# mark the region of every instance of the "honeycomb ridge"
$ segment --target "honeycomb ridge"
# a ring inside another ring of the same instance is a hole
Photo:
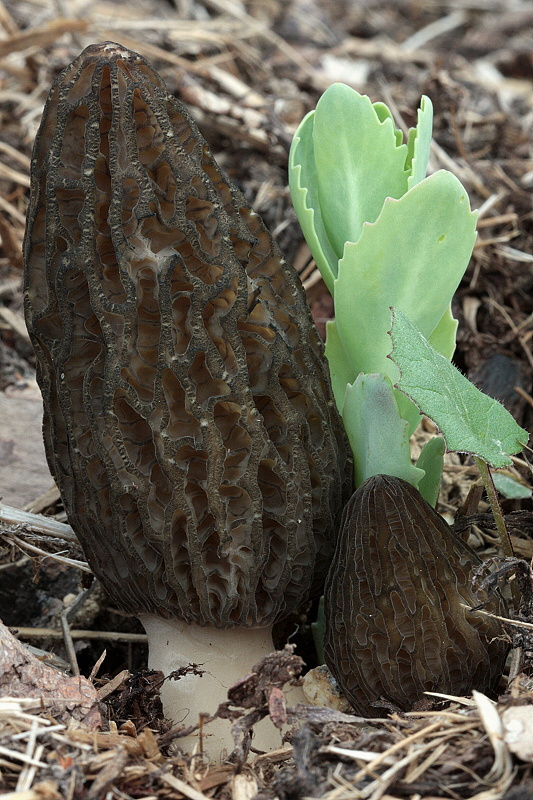
[[[71,522],[92,568],[119,607],[135,613],[146,612],[214,626],[265,625],[285,616],[322,587],[335,542],[336,521],[350,490],[351,468],[344,432],[334,404],[322,346],[295,270],[286,263],[260,218],[220,170],[191,117],[142,57],[113,42],[90,46],[59,75],[50,92],[33,152],[30,203],[24,247],[26,320],[38,361],[38,379],[44,399],[44,434],[47,457]]]
[[[487,601],[486,592],[472,590],[473,569],[482,562],[470,547],[460,539],[440,516],[409,483],[393,477],[378,474],[364,482],[354,494],[345,508],[335,556],[326,582],[325,597],[326,633],[324,647],[326,663],[358,714],[374,717],[391,712],[391,706],[407,711],[430,690],[456,695],[469,695],[473,689],[492,692],[501,676],[508,650],[500,623],[492,618],[470,613],[461,604],[471,608]],[[486,607],[493,613],[506,615],[505,602],[498,594]]]

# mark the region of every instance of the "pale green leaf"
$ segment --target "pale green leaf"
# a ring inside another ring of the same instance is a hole
[[[441,319],[431,334],[428,340],[433,347],[450,361],[454,355],[456,340],[456,334],[458,323],[452,314],[451,305],[449,305],[445,311]]]
[[[404,394],[396,389],[394,389],[395,398],[399,411],[400,415],[408,424],[408,435],[411,436],[418,426],[421,420],[421,415],[419,410],[415,404]]]
[[[394,119],[392,113],[387,105],[381,101],[373,102],[373,107],[380,122],[384,122],[386,119],[390,119],[394,126]],[[395,128],[394,130],[396,145],[399,146],[403,144],[403,132],[400,130]]]
[[[338,411],[341,413],[343,409],[346,386],[354,381],[357,376],[354,372],[351,367],[350,361],[345,352],[342,343],[339,339],[335,320],[331,320],[326,323],[326,335],[325,354],[328,360],[330,376],[335,400]]]
[[[492,478],[497,491],[505,497],[509,499],[524,499],[532,496],[532,489],[518,481],[511,475],[507,472],[502,472],[494,471],[492,474]]]
[[[384,375],[359,375],[354,383],[347,385],[342,417],[354,457],[355,485],[359,486],[365,479],[378,474],[387,474],[404,479],[416,487],[424,474],[422,470],[414,466],[411,461],[407,423],[400,417],[391,382]]]
[[[439,171],[418,184],[398,200],[387,199],[376,223],[365,225],[358,243],[347,243],[334,286],[335,311],[338,333],[355,374],[377,372],[387,374],[394,384],[398,375],[396,368],[387,357],[390,350],[390,306],[398,307],[412,318],[427,338],[444,319],[436,340],[446,353],[453,352],[454,329],[447,311],[452,297],[466,269],[475,239],[476,215],[470,212],[466,191],[452,173]],[[451,340],[443,342],[445,332]]]
[[[332,247],[339,258],[343,255],[345,242],[358,241],[364,222],[375,222],[387,197],[400,198],[407,189],[408,174],[404,169],[407,152],[406,144],[397,146],[396,130],[390,116],[380,119],[370,99],[347,86],[339,83],[331,85],[318,101],[314,119],[313,142],[319,202],[325,229]]]
[[[418,110],[417,119],[417,127],[409,129],[407,148],[408,146],[408,155],[406,161],[406,168],[410,173],[408,180],[408,189],[410,189],[425,178],[429,159],[432,134],[433,116],[433,107],[431,101],[428,96],[423,96]]]
[[[527,442],[529,434],[521,428],[502,405],[480,391],[437,351],[433,349],[417,327],[398,309],[394,309],[391,334],[393,345],[391,358],[397,365],[401,373],[397,387],[413,400],[422,412],[433,420],[444,437],[448,450],[471,453],[495,467],[501,467],[512,463],[509,455],[520,451]]]
[[[316,173],[313,149],[313,121],[315,112],[311,111],[301,122],[292,141],[289,159],[289,183],[291,198],[307,243],[329,291],[333,294],[333,281],[337,274],[337,257],[332,248],[327,237],[321,215],[318,198]]]
[[[434,508],[437,501],[442,475],[445,450],[445,443],[442,437],[436,436],[426,442],[418,459],[416,466],[424,471],[424,475],[420,481],[418,489],[426,501]]]

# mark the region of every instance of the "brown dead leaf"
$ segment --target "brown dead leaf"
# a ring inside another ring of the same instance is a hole
[[[3,254],[11,263],[14,267],[21,270],[23,266],[23,261],[21,244],[20,239],[12,225],[5,218],[3,214],[0,214],[0,234],[2,241]]]

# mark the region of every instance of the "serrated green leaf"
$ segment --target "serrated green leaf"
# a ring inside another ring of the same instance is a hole
[[[398,307],[412,318],[428,338],[435,332],[436,342],[446,353],[453,352],[455,328],[448,310],[451,299],[466,269],[475,239],[476,215],[470,212],[466,191],[451,173],[439,171],[418,184],[398,200],[387,199],[375,224],[365,224],[358,243],[347,243],[334,286],[335,310],[337,330],[355,373],[382,373],[388,375],[394,383],[399,375],[388,357],[389,350],[390,306]]]
[[[390,119],[394,126],[394,119],[392,113],[387,105],[381,101],[373,102],[373,107],[380,122],[384,122],[386,119]],[[403,143],[403,132],[395,127],[394,130],[396,145],[399,146]]]
[[[305,238],[319,270],[329,291],[333,294],[333,282],[337,274],[337,257],[328,239],[322,219],[318,197],[318,184],[313,149],[313,123],[315,112],[311,111],[301,122],[292,141],[289,157],[289,184],[292,201]]]
[[[354,383],[347,386],[342,416],[354,457],[355,485],[359,486],[365,479],[378,474],[387,474],[404,479],[416,487],[425,473],[412,464],[410,454],[408,425],[400,416],[390,380],[383,375],[373,375],[359,375]]]
[[[408,148],[408,155],[406,161],[406,168],[410,173],[408,180],[408,189],[410,189],[425,178],[429,159],[432,134],[433,116],[433,108],[430,98],[424,95],[421,100],[417,115],[417,126],[409,130],[407,146]]]
[[[444,437],[448,450],[473,454],[495,467],[501,467],[512,463],[509,455],[520,451],[528,440],[528,433],[521,428],[501,404],[481,392],[437,351],[433,349],[417,327],[399,309],[394,309],[391,333],[393,349],[390,357],[401,371],[397,387],[415,402],[421,411],[433,420]]]
[[[342,258],[345,242],[356,242],[361,234],[363,223],[376,221],[386,197],[400,198],[407,189],[408,174],[404,169],[407,152],[406,144],[397,145],[396,131],[391,117],[387,115],[381,120],[368,96],[362,95],[346,85],[338,83],[330,86],[318,101],[313,124],[313,146],[318,186],[318,196],[323,222],[330,242],[338,258]]]

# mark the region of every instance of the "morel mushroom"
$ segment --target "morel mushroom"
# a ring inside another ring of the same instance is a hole
[[[44,434],[47,456],[71,523],[95,573],[119,607],[140,616],[149,636],[150,665],[166,673],[196,661],[208,674],[164,684],[163,701],[170,718],[196,725],[200,711],[213,713],[230,685],[272,648],[271,627],[322,587],[334,545],[336,519],[350,491],[351,471],[345,435],[334,405],[323,349],[296,272],[285,261],[259,217],[222,174],[191,117],[142,57],[115,43],[91,45],[61,73],[52,87],[34,148],[25,252],[25,307],[44,403]]]
[[[474,690],[493,691],[501,675],[508,649],[500,622],[467,610],[487,600],[486,593],[472,591],[473,569],[481,562],[472,549],[458,537],[442,518],[409,483],[394,477],[379,474],[364,482],[354,494],[345,508],[341,530],[325,593],[326,632],[324,650],[327,664],[343,691],[359,714],[375,717],[394,709],[408,710],[430,690],[462,696]],[[503,600],[497,596],[487,608],[500,614],[506,612]]]

